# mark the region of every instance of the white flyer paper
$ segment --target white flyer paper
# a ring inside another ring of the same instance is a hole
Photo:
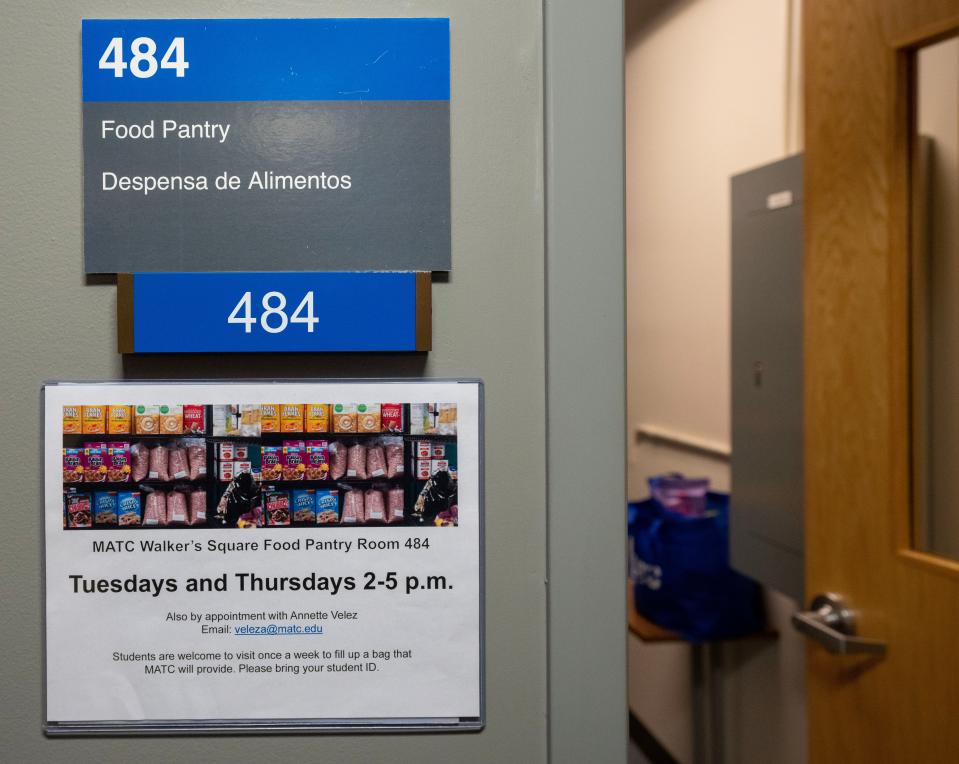
[[[471,728],[482,726],[482,387],[480,382],[402,382],[176,383],[59,383],[44,387],[46,721],[48,732],[219,729],[248,723],[269,729],[349,726]]]

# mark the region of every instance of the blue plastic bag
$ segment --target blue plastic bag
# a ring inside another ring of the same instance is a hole
[[[698,642],[734,638],[763,630],[765,619],[761,590],[757,583],[730,568],[728,550],[728,495],[711,492],[707,496],[707,515],[702,517],[687,517],[668,511],[652,500],[629,504],[630,574],[633,579],[636,610],[644,617],[663,628],[680,633],[687,641]]]

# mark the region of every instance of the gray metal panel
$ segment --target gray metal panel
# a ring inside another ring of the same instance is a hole
[[[734,567],[801,602],[803,598],[803,344],[802,297],[803,271],[802,156],[798,155],[732,178],[732,457],[731,556]],[[790,192],[791,202],[778,207],[770,195]]]
[[[625,496],[625,313],[623,71],[623,6],[616,0],[594,3],[545,0],[547,264],[547,341],[549,624],[549,716],[550,760],[557,763],[614,762],[626,759],[627,722],[625,598],[626,545]]]

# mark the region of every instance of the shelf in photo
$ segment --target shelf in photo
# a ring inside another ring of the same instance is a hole
[[[108,481],[96,482],[63,482],[64,490],[74,489],[79,493],[87,493],[101,491],[137,491],[144,487],[156,490],[165,488],[171,490],[177,486],[186,487],[200,487],[205,488],[207,484],[207,476],[191,480],[186,478],[166,481],[135,481],[112,482]]]

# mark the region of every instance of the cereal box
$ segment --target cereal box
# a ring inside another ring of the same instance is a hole
[[[118,520],[117,507],[118,494],[114,491],[106,491],[93,493],[93,514],[94,523],[98,525],[116,525]]]
[[[130,480],[131,472],[131,464],[130,443],[126,442],[112,442],[105,445],[106,449],[106,458],[105,462],[107,469],[107,480],[111,482],[125,482]]]
[[[444,459],[446,455],[445,452],[445,445],[441,443],[432,443],[431,450],[431,459]]]
[[[330,404],[317,404],[306,404],[306,432],[315,433],[324,433],[329,431],[330,408]]]
[[[283,480],[300,480],[304,479],[306,470],[305,459],[305,443],[302,441],[284,441],[282,447],[280,458],[280,462]]]
[[[282,479],[282,466],[280,462],[282,447],[269,445],[263,445],[261,448],[261,480],[277,480]]]
[[[416,441],[415,446],[417,459],[430,459],[432,456],[432,445],[430,441]]]
[[[357,432],[356,408],[355,404],[334,404],[332,408],[333,428],[335,432]]]
[[[361,403],[357,405],[357,431],[365,433],[378,433],[380,430],[381,418],[381,409],[380,404],[365,404]]]
[[[107,434],[132,434],[132,429],[131,417],[132,413],[132,407],[128,405],[111,405],[107,407]]]
[[[316,520],[317,524],[334,524],[339,522],[339,502],[337,490],[316,490],[315,494],[316,498]]]
[[[428,480],[431,475],[431,461],[428,459],[418,459],[416,462],[416,478],[420,480]]]
[[[159,434],[160,429],[159,416],[159,407],[155,405],[138,405],[134,407],[134,428],[136,434],[147,435],[152,435]]]
[[[281,404],[280,415],[280,426],[281,432],[303,432],[304,424],[304,404]]]
[[[184,433],[189,434],[204,434],[206,430],[205,413],[205,406],[192,404],[182,406],[182,428]]]
[[[106,482],[108,469],[106,463],[106,448],[101,445],[92,446],[88,444],[83,448],[84,454],[83,458],[84,478],[84,482]]]
[[[261,406],[261,432],[280,432],[280,404],[274,403],[263,403]]]
[[[245,473],[252,473],[252,462],[247,460],[245,461],[234,461],[234,475],[239,475]]]
[[[329,457],[328,442],[325,440],[313,440],[305,442],[305,457],[306,471],[305,478],[311,480],[325,480],[329,475]]]
[[[159,405],[159,429],[162,434],[167,435],[180,435],[183,431],[183,409],[182,405]]]
[[[264,506],[269,526],[290,526],[290,498],[288,493],[284,491],[267,491],[264,497]]]
[[[106,406],[83,406],[81,410],[82,422],[82,434],[106,434]]]
[[[137,526],[141,524],[141,507],[140,492],[135,491],[133,492],[119,492],[117,495],[117,513],[118,523],[120,527],[131,526]]]
[[[81,448],[63,448],[63,483],[74,483],[83,481],[83,453]]]
[[[430,463],[430,475],[433,475],[441,471],[449,471],[449,461],[444,459],[433,459]]]
[[[291,504],[293,522],[314,524],[316,521],[316,491],[313,489],[297,489],[292,491]]]
[[[235,458],[235,444],[231,442],[222,442],[218,444],[218,456],[220,460],[227,461],[233,461]]]
[[[82,434],[82,428],[81,405],[67,405],[63,407],[63,425],[62,430],[64,434]]]
[[[92,515],[91,496],[88,494],[77,494],[68,494],[65,496],[67,520],[67,527],[72,529],[75,528],[92,528]]]
[[[397,403],[384,403],[380,405],[380,418],[382,431],[387,432],[402,432],[404,427],[403,418],[403,404]]]

